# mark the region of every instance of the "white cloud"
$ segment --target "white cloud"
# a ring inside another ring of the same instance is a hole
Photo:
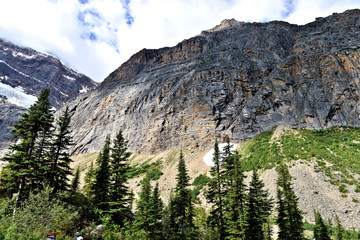
[[[129,0],[83,0],[79,1],[71,0],[0,0],[0,37],[24,46],[28,46],[40,51],[53,53],[63,61],[75,69],[90,76],[97,81],[101,81],[112,71],[118,67],[132,55],[143,48],[158,48],[166,46],[173,46],[184,39],[197,35],[202,31],[213,27],[218,24],[224,19],[233,18],[243,21],[266,21],[283,19],[292,23],[302,24],[312,21],[318,16],[325,16],[335,12],[341,12],[347,9],[359,7],[360,4],[358,0],[259,0]],[[128,24],[129,20],[132,24]]]

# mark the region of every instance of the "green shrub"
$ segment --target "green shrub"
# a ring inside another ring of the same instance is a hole
[[[73,223],[78,216],[77,212],[69,209],[66,205],[59,200],[51,197],[50,198],[52,189],[46,188],[45,190],[37,194],[30,194],[29,198],[22,205],[17,211],[14,217],[10,214],[3,216],[0,220],[0,235],[4,240],[11,239],[45,239],[47,232],[55,232],[58,240],[65,239],[69,239],[75,231]]]

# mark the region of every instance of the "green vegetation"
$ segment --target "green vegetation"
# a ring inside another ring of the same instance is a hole
[[[149,159],[143,162],[143,163],[131,166],[130,167],[130,168],[126,174],[129,179],[138,177],[146,173],[147,173],[150,180],[154,180],[154,181],[158,180],[161,176],[163,174],[161,170],[162,168],[162,161],[160,160],[155,161],[157,162],[150,163],[152,159]]]
[[[158,183],[152,185],[151,180],[158,180],[162,174],[163,161],[159,160],[155,162],[151,159],[133,166],[129,165],[131,153],[127,152],[127,143],[120,129],[114,139],[106,138],[102,151],[98,154],[96,162],[92,161],[84,178],[85,186],[80,190],[80,173],[83,166],[78,165],[75,172],[70,166],[71,159],[67,150],[71,142],[68,128],[70,120],[68,109],[55,121],[48,101],[49,89],[45,89],[34,104],[15,127],[14,135],[19,141],[10,147],[13,151],[2,159],[10,162],[0,173],[0,239],[44,239],[47,232],[57,232],[57,239],[71,239],[75,232],[81,232],[85,239],[200,239],[218,240],[229,239],[271,239],[271,229],[273,224],[278,224],[278,239],[304,239],[304,227],[302,213],[298,208],[298,198],[292,188],[290,174],[287,166],[282,160],[292,161],[298,159],[311,161],[319,171],[323,171],[345,196],[348,192],[348,184],[354,184],[359,192],[359,179],[353,178],[352,173],[359,173],[360,169],[358,159],[359,130],[354,128],[334,128],[320,131],[294,130],[286,135],[273,137],[273,130],[259,135],[246,143],[240,155],[231,153],[230,139],[226,138],[227,144],[221,152],[216,141],[214,147],[213,166],[210,171],[210,177],[202,173],[192,182],[193,190],[190,190],[190,179],[185,163],[183,152],[173,151],[165,162],[171,165],[178,156],[176,186],[171,192],[166,205],[161,201]],[[327,224],[315,209],[315,225],[304,225],[313,230],[315,239],[359,239],[360,233],[355,230],[345,230],[337,217],[334,226]],[[276,209],[274,209],[273,202],[258,175],[258,167],[268,168],[275,166],[278,170]],[[141,183],[141,190],[137,201],[127,182],[130,177],[138,177],[146,173]],[[204,195],[211,208],[208,214],[201,206],[196,206],[196,197],[203,188],[207,189]],[[245,184],[245,170],[254,170],[250,184]],[[69,179],[70,175],[74,175],[70,183]]]
[[[338,186],[340,191],[345,194],[347,193],[346,187],[342,184],[356,185],[360,184],[359,179],[354,178],[353,173],[360,174],[360,129],[352,127],[332,127],[332,128],[321,130],[292,130],[275,140],[272,139],[274,129],[260,134],[247,142],[245,147],[241,150],[243,167],[244,171],[249,171],[254,168],[263,168],[267,169],[272,168],[284,160],[289,161],[304,160],[314,163],[316,171],[324,172],[327,177],[329,177],[331,183]]]
[[[194,201],[199,199],[196,197],[199,195],[201,190],[206,186],[210,179],[209,177],[204,174],[201,174],[197,177],[196,177],[192,183],[192,187],[193,185],[194,187],[190,192],[191,196]]]

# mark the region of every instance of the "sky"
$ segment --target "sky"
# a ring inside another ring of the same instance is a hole
[[[225,19],[234,19],[247,22],[265,22],[275,20],[282,20],[296,24],[305,24],[312,21],[317,17],[324,17],[336,12],[340,13],[348,9],[360,8],[360,0],[0,0],[0,38],[7,40],[19,45],[32,48],[38,51],[50,54],[58,58],[66,65],[88,76],[97,82],[101,82],[113,71],[134,54],[144,48],[153,49],[173,46],[185,39],[198,35],[204,30],[212,28]]]

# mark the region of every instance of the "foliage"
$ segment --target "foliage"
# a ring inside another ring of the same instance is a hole
[[[110,183],[109,188],[109,211],[112,217],[113,221],[122,227],[126,219],[130,219],[132,216],[130,203],[132,199],[129,188],[127,185],[127,174],[129,167],[128,161],[131,154],[130,152],[127,152],[127,142],[124,138],[120,129],[113,141],[113,146],[111,149]]]
[[[277,168],[278,173],[277,186],[277,211],[278,213],[276,221],[279,227],[279,231],[278,238],[280,240],[284,239],[284,240],[288,239],[299,240],[303,239],[303,225],[301,213],[298,207],[298,199],[293,190],[291,184],[291,177],[287,167],[283,164]]]
[[[224,197],[224,191],[223,193],[224,188],[225,180],[223,176],[222,165],[223,164],[220,155],[221,154],[219,148],[217,141],[216,141],[214,146],[214,150],[213,159],[214,166],[212,166],[210,171],[211,179],[208,184],[207,189],[205,196],[208,203],[212,204],[208,220],[210,225],[217,230],[220,239],[224,239],[226,235],[225,229],[225,221],[224,216],[225,218],[224,210],[225,206]]]
[[[264,189],[264,184],[258,177],[257,171],[255,169],[253,172],[252,179],[249,185],[249,187],[246,204],[246,239],[252,240],[261,239],[265,239],[266,233],[265,231],[269,216],[270,216],[272,208],[272,199],[270,199],[268,191]]]
[[[203,188],[203,187],[207,185],[210,180],[210,178],[204,174],[200,174],[199,176],[194,179],[191,185],[195,187],[191,190],[190,189],[190,194],[193,202],[194,201],[198,201],[198,200],[197,196],[201,193],[200,192]]]
[[[168,209],[167,232],[165,237],[171,237],[175,239],[182,239],[193,238],[197,231],[196,231],[194,222],[194,213],[193,204],[188,187],[190,186],[189,181],[190,179],[188,175],[182,151],[180,153],[178,168],[178,172],[176,178],[177,182],[174,196],[170,200]]]
[[[152,159],[148,159],[148,160],[144,162],[139,165],[130,166],[129,170],[127,172],[127,176],[129,179],[138,177],[143,174],[147,173],[149,178],[154,181],[158,180],[163,173],[161,172],[162,162],[161,160],[155,161],[157,162],[149,163],[151,160]]]
[[[321,215],[318,211],[314,211],[315,219],[314,235],[314,239],[317,240],[330,240],[330,235],[329,237],[328,229]]]
[[[296,130],[292,130],[280,137],[276,140],[272,139],[274,129],[262,133],[249,140],[243,144],[244,146],[240,153],[242,154],[241,158],[244,171],[249,171],[255,168],[263,168],[267,169],[272,168],[281,163],[283,159],[288,161],[303,160],[314,161],[317,171],[322,171],[330,178],[330,183],[340,186],[342,182],[351,185],[356,185],[360,184],[359,179],[356,179],[352,173],[360,174],[360,151],[358,151],[360,143],[360,129],[353,127],[333,127],[328,129],[316,130],[308,130],[302,129]]]
[[[50,163],[50,172],[48,181],[50,186],[54,188],[54,193],[59,190],[62,191],[68,190],[69,185],[68,182],[69,181],[68,176],[72,175],[72,170],[70,164],[72,161],[68,152],[69,147],[73,144],[70,135],[69,125],[71,119],[68,106],[66,106],[64,113],[57,120],[57,131],[54,135],[54,138],[51,144],[51,150],[49,159]]]
[[[106,138],[103,148],[97,159],[98,168],[97,169],[95,173],[95,180],[94,182],[92,192],[93,190],[94,196],[93,201],[96,207],[102,210],[108,210],[109,195],[110,179],[110,137],[109,134]]]
[[[78,212],[69,209],[66,205],[56,198],[51,198],[52,188],[45,188],[44,190],[36,194],[30,193],[29,198],[21,204],[15,216],[8,214],[0,218],[0,236],[4,239],[44,239],[47,232],[53,232],[57,233],[57,239],[69,239],[69,238],[74,230],[72,223],[76,220]]]
[[[79,190],[80,178],[80,170],[79,165],[76,169],[73,179],[71,181],[70,188],[72,193],[74,193],[78,191]]]
[[[50,89],[45,87],[41,92],[36,102],[30,107],[28,112],[23,114],[18,124],[15,124],[11,134],[19,141],[9,147],[13,152],[5,156],[3,160],[10,162],[6,167],[7,171],[6,179],[2,179],[6,186],[5,190],[7,196],[12,196],[13,193],[17,192],[17,196],[14,213],[22,200],[26,199],[30,191],[40,191],[42,188],[48,174],[48,156],[52,134],[53,126],[52,126],[54,119],[49,100]]]

